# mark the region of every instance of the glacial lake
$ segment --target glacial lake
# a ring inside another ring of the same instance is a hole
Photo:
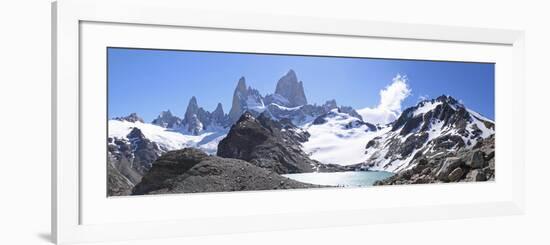
[[[376,180],[382,180],[390,177],[394,175],[394,174],[390,172],[380,171],[349,171],[347,172],[341,172],[319,173],[307,173],[287,174],[281,175],[283,176],[301,182],[321,185],[340,186],[351,187],[368,186],[372,186]]]

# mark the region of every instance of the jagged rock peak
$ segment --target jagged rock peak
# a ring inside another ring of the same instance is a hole
[[[192,119],[190,118],[194,115],[197,115],[199,109],[196,97],[194,96],[190,99],[185,113],[184,122],[187,123]]]
[[[459,106],[464,107],[460,102],[451,96],[445,95],[441,95],[434,100],[437,101],[444,103],[447,103],[452,105],[456,105]]]
[[[216,108],[213,112],[213,114],[215,113],[219,113],[223,114],[224,113],[222,104],[220,103],[218,103]]]
[[[458,123],[462,121],[461,126],[466,125],[466,122],[470,122],[470,116],[465,107],[456,100],[450,96],[442,95],[434,99],[421,101],[416,105],[405,110],[392,125],[392,130],[395,131],[403,127],[405,127],[401,130],[402,136],[418,128],[422,131],[428,130],[430,124],[437,121],[442,121],[445,125]]]
[[[134,127],[127,136],[129,140],[136,139],[144,139],[145,137],[141,130],[139,128],[135,127]]]
[[[225,116],[223,108],[221,103],[218,103],[216,109],[212,112],[211,116],[213,121],[215,121],[220,122],[224,117]]]
[[[168,111],[162,111],[157,118],[152,121],[152,125],[153,124],[166,128],[174,128],[179,127],[181,123],[181,119],[178,117],[173,115],[170,110],[166,110]]]
[[[285,106],[293,107],[307,104],[307,99],[304,92],[303,83],[297,79],[296,73],[291,69],[284,76],[280,78],[276,86],[275,94],[281,95],[289,101],[289,104]]]
[[[265,109],[264,99],[258,90],[246,86],[245,78],[241,77],[238,82],[233,95],[231,107],[228,117],[230,122],[236,122],[244,111],[251,110],[255,111],[259,113],[263,112]]]
[[[197,100],[195,96],[192,96],[188,104],[188,106],[198,107],[198,105]]]
[[[173,116],[170,110],[166,110],[168,111],[162,111],[159,116],[162,117],[171,117]]]
[[[193,96],[190,100],[182,123],[186,126],[188,131],[196,135],[201,131],[205,129],[211,122],[211,116],[209,112],[204,110],[203,108],[198,106],[197,99]]]
[[[225,114],[221,103],[218,103],[216,108],[211,114],[211,123],[215,125],[222,126],[227,126],[227,121],[228,123],[227,116],[226,114]]]
[[[242,76],[239,80],[237,85],[236,90],[237,91],[245,92],[247,89],[246,81],[244,76]]]
[[[139,122],[143,123],[144,122],[142,118],[137,115],[137,113],[131,113],[130,115],[123,117],[115,117],[114,120],[124,121],[133,122]]]
[[[338,107],[337,104],[336,100],[334,99],[330,100],[327,100],[323,106],[327,111],[334,109]]]
[[[418,102],[416,106],[411,107],[411,110],[417,110],[422,108],[426,106],[430,106],[435,107],[440,104],[444,105],[445,106],[450,106],[454,108],[455,109],[465,108],[465,106],[459,101],[451,96],[447,95],[441,95],[434,99],[428,99]]]

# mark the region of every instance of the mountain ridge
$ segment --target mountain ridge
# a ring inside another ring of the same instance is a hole
[[[109,156],[109,181],[114,187],[108,191],[114,195],[128,194],[128,187],[137,184],[160,156],[169,152],[191,147],[222,158],[237,158],[278,174],[315,172],[364,170],[394,172],[396,176],[380,184],[423,183],[494,179],[494,121],[468,108],[452,96],[442,95],[432,99],[423,100],[403,110],[393,122],[383,125],[366,122],[353,107],[338,105],[335,99],[328,100],[322,105],[308,104],[303,85],[292,69],[278,81],[275,93],[262,96],[257,89],[247,86],[245,76],[239,79],[233,93],[232,106],[227,114],[220,102],[212,112],[202,108],[194,95],[189,100],[183,118],[179,118],[169,110],[163,111],[150,123],[144,123],[137,113],[109,120],[108,152]],[[453,163],[447,162],[446,158],[460,158]],[[470,151],[481,152],[474,156]],[[224,161],[216,158],[215,162]]]

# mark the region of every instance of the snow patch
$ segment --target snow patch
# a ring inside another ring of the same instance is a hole
[[[333,110],[330,115],[325,118],[326,122],[319,125],[312,124],[311,122],[304,125],[302,129],[310,133],[310,137],[308,141],[302,144],[303,150],[310,155],[311,158],[326,164],[352,165],[364,162],[367,158],[364,152],[366,143],[373,138],[384,133],[383,131],[370,131],[367,125],[361,124],[355,127],[348,127],[361,121],[344,113],[338,113],[337,110]]]
[[[301,108],[303,106],[292,107],[288,107],[282,106],[278,104],[274,103],[269,104],[272,105],[276,107],[281,110],[290,111],[295,111]]]
[[[181,129],[169,129],[159,126],[147,123],[122,121],[116,120],[108,120],[108,133],[109,137],[128,140],[127,136],[133,128],[139,128],[146,138],[158,144],[163,151],[168,151],[182,149],[188,147],[196,147],[210,154],[216,154],[218,142],[226,136],[228,130],[220,127],[216,127],[203,131],[198,135],[194,135],[184,132],[187,130]]]
[[[424,101],[422,105],[414,111],[413,116],[414,117],[424,114],[430,111],[435,109],[437,106],[442,104],[443,103],[439,101],[435,102],[429,101]]]

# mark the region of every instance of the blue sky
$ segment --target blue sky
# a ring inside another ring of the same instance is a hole
[[[416,104],[421,96],[433,98],[443,94],[450,95],[461,101],[468,107],[494,120],[494,64],[453,62],[323,57],[205,52],[108,48],[108,76],[109,118],[126,115],[135,111],[146,121],[152,121],[161,111],[169,109],[178,116],[183,116],[190,97],[195,95],[200,106],[211,112],[220,101],[226,114],[230,109],[233,92],[239,78],[244,76],[248,85],[259,90],[262,95],[274,92],[277,81],[291,68],[295,71],[299,80],[303,81],[306,95],[309,103],[323,104],[327,100],[335,98],[339,105],[347,105],[359,109],[367,107],[377,107],[380,103],[380,91],[392,84],[392,80],[397,74],[406,75],[410,94],[400,102],[403,109]]]

